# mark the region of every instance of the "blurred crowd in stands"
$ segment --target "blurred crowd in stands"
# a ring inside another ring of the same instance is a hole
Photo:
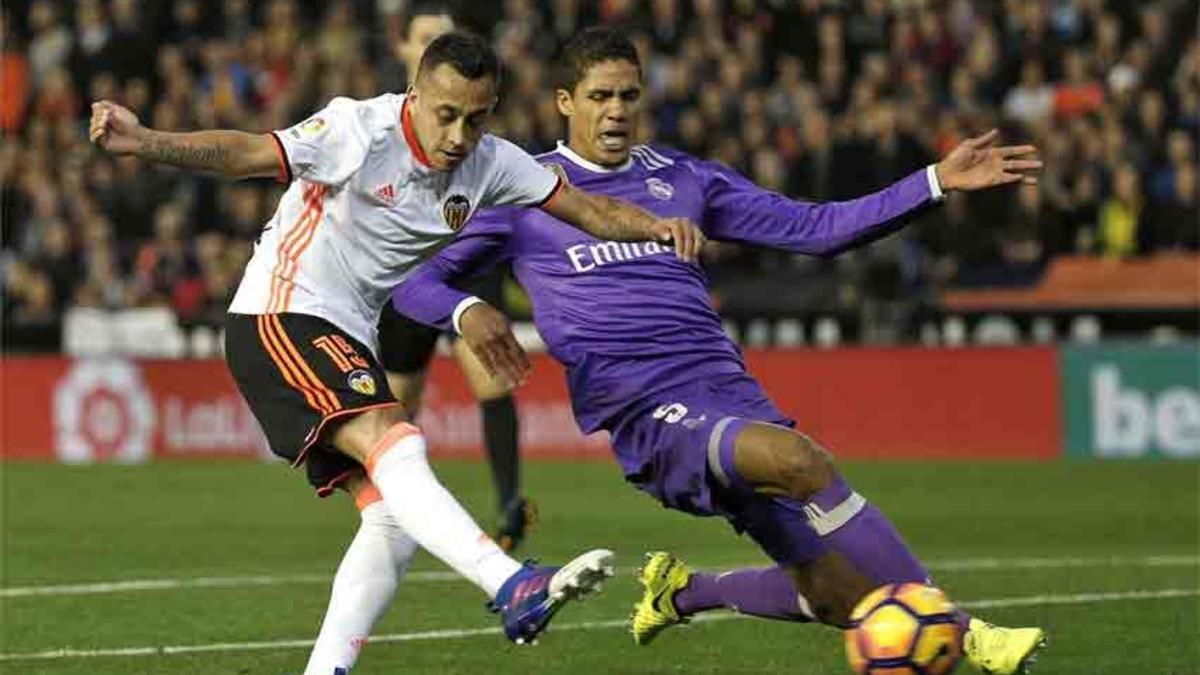
[[[934,160],[964,138],[998,126],[1007,142],[1036,142],[1047,165],[1040,184],[951,199],[901,234],[832,262],[725,244],[712,245],[705,259],[720,300],[765,312],[802,311],[809,303],[856,307],[880,298],[928,298],[947,286],[1009,285],[1033,282],[1051,257],[1065,254],[1126,257],[1197,248],[1197,132],[1200,127],[1200,43],[1194,0],[460,0],[460,23],[492,37],[510,72],[493,130],[534,152],[550,149],[565,133],[550,92],[550,65],[561,42],[579,28],[601,22],[627,26],[641,49],[648,96],[642,136],[729,164],[769,189],[811,200],[847,199],[878,188]],[[230,182],[101,154],[85,141],[90,101],[107,97],[132,108],[149,127],[172,130],[227,127],[259,132],[290,126],[338,95],[365,98],[404,88],[407,75],[395,52],[412,0],[7,0],[2,5],[3,60],[0,64],[0,231],[5,349],[57,350],[62,313],[70,307],[121,308],[169,305],[182,325],[218,325],[258,232],[272,212],[282,187],[269,181]]]

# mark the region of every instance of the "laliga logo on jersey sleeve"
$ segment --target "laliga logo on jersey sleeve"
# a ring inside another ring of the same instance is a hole
[[[303,136],[312,137],[319,136],[327,130],[328,126],[326,122],[322,117],[317,116],[308,119],[292,128],[290,132],[291,136],[298,139]]]
[[[457,232],[465,223],[470,213],[470,203],[468,198],[461,194],[454,194],[448,198],[443,207],[443,217],[450,229]]]
[[[569,177],[566,172],[566,171],[562,165],[554,162],[543,162],[542,166],[548,169],[554,174],[565,184],[569,184],[570,182]]]
[[[646,185],[649,192],[656,198],[663,201],[670,200],[674,194],[674,189],[672,185],[662,180],[655,177],[646,179]]]
[[[149,458],[151,438],[156,421],[155,407],[138,368],[132,363],[120,360],[79,360],[55,388],[53,407],[56,435],[55,450],[61,461],[72,463],[85,463],[97,460],[110,460],[122,462],[140,462]]]
[[[348,383],[351,389],[365,396],[374,396],[377,391],[377,387],[375,379],[368,371],[359,369],[351,372],[348,376]]]

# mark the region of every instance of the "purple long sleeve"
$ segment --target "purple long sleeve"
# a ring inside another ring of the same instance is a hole
[[[872,241],[899,229],[934,200],[924,168],[877,192],[849,201],[818,203],[794,200],[761,188],[735,172],[713,162],[695,162],[692,168],[705,178],[705,207],[703,227],[711,238],[754,243],[812,255],[829,256]]]
[[[503,260],[507,254],[507,245],[511,227],[509,221],[512,211],[509,207],[484,210],[471,220],[452,244],[421,265],[401,284],[394,289],[391,298],[395,309],[415,320],[445,330],[453,330],[452,317],[454,309],[470,295],[456,289],[453,284],[486,271]]]
[[[656,392],[689,383],[746,372],[740,349],[728,339],[709,295],[707,278],[700,266],[680,260],[658,242],[603,242],[537,209],[488,209],[475,215],[456,240],[422,266],[392,294],[395,307],[414,319],[444,328],[450,325],[452,313],[466,295],[451,288],[492,262],[511,258],[514,273],[532,301],[534,323],[552,355],[565,366],[576,417],[583,431],[590,432],[615,422],[626,409],[639,406]],[[564,146],[538,159],[559,166],[575,188],[628,201],[661,217],[682,217],[700,224],[710,238],[747,242],[826,256],[891,232],[933,200],[925,172],[918,172],[878,193],[847,202],[822,204],[794,201],[758,187],[729,169],[667,148],[638,146],[627,165],[606,168],[588,164]],[[628,466],[640,465],[641,458],[628,458]]]

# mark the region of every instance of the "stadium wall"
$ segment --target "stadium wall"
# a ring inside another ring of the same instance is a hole
[[[748,364],[783,410],[797,420],[800,428],[844,458],[1003,458],[1047,460],[1062,456],[1116,458],[1143,457],[1200,458],[1200,354],[1195,345],[1169,347],[1132,346],[967,348],[961,349],[875,348],[748,351]],[[220,360],[154,360],[9,357],[0,360],[0,458],[74,463],[127,462],[180,458],[270,458],[264,439]],[[609,451],[604,433],[583,438],[576,428],[560,367],[544,355],[533,355],[534,374],[517,396],[525,456],[567,459],[606,459]],[[478,410],[452,360],[438,357],[433,363],[420,422],[437,457],[482,457]]]

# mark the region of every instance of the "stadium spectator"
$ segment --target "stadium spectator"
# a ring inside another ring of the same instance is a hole
[[[1100,209],[1098,225],[1098,252],[1105,257],[1128,257],[1136,252],[1145,201],[1141,193],[1138,173],[1135,167],[1128,163],[1117,168],[1113,178],[1112,193]]]
[[[1020,83],[1009,92],[1005,99],[1004,108],[1006,114],[1027,125],[1035,125],[1040,123],[1052,113],[1054,106],[1054,90],[1044,82],[1043,68],[1040,62],[1028,61],[1023,64]]]

